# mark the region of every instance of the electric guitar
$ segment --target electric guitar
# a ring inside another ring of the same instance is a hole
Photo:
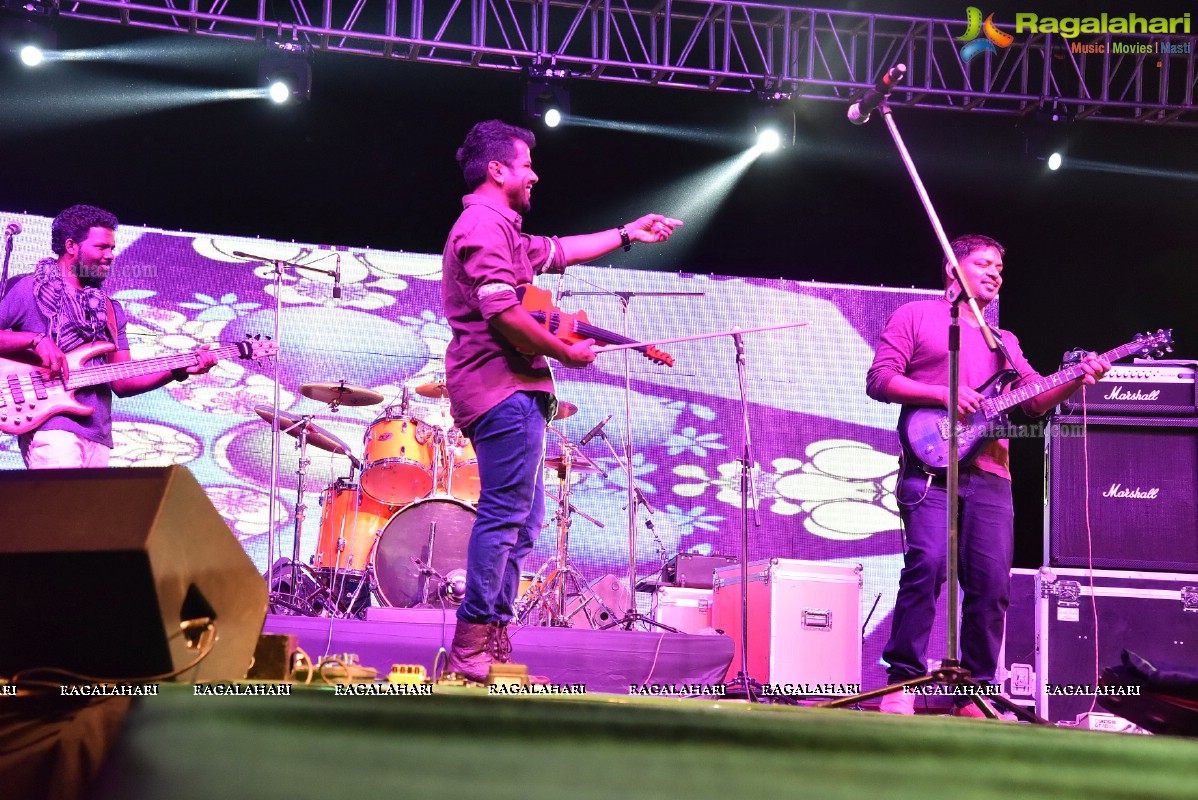
[[[651,344],[638,342],[616,333],[591,325],[584,309],[574,313],[563,312],[553,305],[551,293],[532,284],[521,284],[516,287],[517,296],[523,307],[537,323],[559,339],[570,344],[589,338],[601,344],[625,345],[639,352],[655,363],[672,367],[674,362],[672,356]]]
[[[1006,411],[1039,395],[1075,380],[1084,374],[1080,365],[1073,365],[1009,391],[1004,390],[1019,376],[1015,370],[1002,370],[977,389],[984,398],[979,409],[958,419],[958,461],[962,467],[972,463],[989,439],[1000,438],[1010,424]],[[898,431],[906,462],[936,475],[946,473],[949,456],[949,431],[948,410],[938,408],[906,406],[900,413]],[[1172,328],[1152,334],[1138,334],[1134,340],[1102,354],[1098,357],[1111,362],[1133,355],[1152,357],[1172,348]]]
[[[120,379],[167,371],[200,363],[197,351],[128,362],[83,366],[89,360],[116,349],[111,342],[101,341],[83,345],[65,354],[69,377],[65,382],[61,375],[51,378],[49,369],[17,358],[0,358],[0,433],[22,434],[38,428],[46,419],[58,414],[90,416],[94,409],[75,401],[74,392],[80,388],[108,383]],[[278,342],[248,338],[242,341],[209,350],[218,360],[267,358],[278,353]],[[36,357],[33,353],[24,353],[21,358]]]

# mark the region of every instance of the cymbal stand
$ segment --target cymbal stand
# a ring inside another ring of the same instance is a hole
[[[642,504],[651,515],[654,511],[639,488],[635,486],[631,456],[631,447],[629,447],[629,457],[627,461],[622,461],[613,444],[601,427],[597,435],[601,438],[617,462],[625,472],[629,487],[630,518],[635,522],[637,505]],[[632,607],[626,611],[623,617],[607,624],[602,629],[623,626],[625,630],[632,630],[632,625],[639,623],[678,634],[679,630],[642,614],[637,610],[634,587],[630,591]],[[635,553],[636,540],[635,527],[631,536],[633,551]],[[630,579],[635,579],[635,558],[634,560]]]
[[[297,571],[302,565],[300,561],[300,550],[301,534],[306,512],[304,498],[306,491],[306,474],[310,461],[307,455],[307,445],[308,431],[313,419],[311,415],[306,415],[279,433],[289,433],[293,430],[299,430],[296,447],[301,451],[296,471],[297,477],[296,504],[294,509],[293,552],[290,560],[291,572],[290,586],[293,593],[298,585],[299,578]],[[271,586],[272,605],[283,594]],[[279,426],[278,415],[275,415],[274,426]]]
[[[571,483],[572,465],[578,457],[577,448],[567,440],[562,446],[561,462],[557,472],[560,488],[555,518],[558,528],[557,549],[535,574],[529,596],[517,617],[522,624],[527,624],[534,612],[541,610],[541,620],[547,610],[550,627],[570,627],[570,618],[581,610],[593,624],[587,605],[593,598],[602,609],[611,613],[597,596],[587,596],[588,586],[585,579],[569,561],[568,548],[571,519]],[[566,609],[567,599],[572,594],[584,598],[579,608],[567,616]]]

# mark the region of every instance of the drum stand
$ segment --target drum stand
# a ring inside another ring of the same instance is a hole
[[[540,568],[535,575],[527,596],[518,603],[517,620],[522,624],[533,624],[529,621],[536,613],[538,621],[548,617],[548,625],[556,627],[570,627],[571,618],[582,611],[593,629],[594,619],[588,606],[593,601],[611,617],[615,616],[598,595],[591,593],[584,577],[570,562],[568,552],[569,531],[571,522],[571,479],[572,465],[578,458],[577,447],[567,440],[562,445],[562,454],[557,472],[559,484],[558,506],[555,516],[558,527],[557,550]],[[582,599],[581,604],[567,615],[567,600],[572,595]]]
[[[299,581],[298,571],[305,567],[300,561],[300,538],[306,511],[304,499],[306,491],[306,472],[310,462],[307,456],[307,442],[308,432],[313,423],[311,414],[300,417],[293,425],[279,432],[290,434],[293,430],[298,432],[297,436],[300,453],[297,471],[296,503],[294,513],[293,552],[289,563],[290,569],[289,591],[285,592],[278,588],[283,582],[278,569],[280,565],[288,564],[287,560],[282,559],[271,568],[270,607],[273,611],[276,606],[312,616],[317,615],[317,611],[309,602],[316,594],[302,599],[296,593]],[[313,573],[312,576],[327,595],[328,589]]]

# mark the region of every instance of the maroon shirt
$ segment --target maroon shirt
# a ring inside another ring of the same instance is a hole
[[[473,194],[463,197],[464,209],[450,232],[443,254],[442,293],[445,313],[454,334],[446,352],[446,379],[454,422],[463,429],[473,424],[484,414],[517,391],[554,392],[554,383],[545,357],[520,354],[510,342],[489,324],[488,319],[519,304],[514,287],[531,282],[536,274],[563,271],[567,261],[557,238],[526,235],[521,231],[522,217],[509,207],[480,195]]]
[[[901,375],[921,383],[946,386],[948,382],[948,327],[950,320],[950,304],[946,299],[939,299],[910,302],[896,309],[885,326],[867,376],[867,394],[876,401],[891,402],[887,389],[894,376]],[[960,376],[962,385],[977,389],[1002,369],[1013,368],[1021,375],[1015,385],[1040,377],[1023,356],[1017,337],[1000,328],[1000,335],[1013,363],[1008,364],[1002,354],[989,351],[980,332],[962,313]],[[996,439],[983,449],[974,463],[979,469],[1010,479],[1008,439]]]

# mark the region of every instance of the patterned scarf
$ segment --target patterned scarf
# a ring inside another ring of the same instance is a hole
[[[38,262],[35,269],[33,290],[39,309],[48,321],[50,334],[61,349],[68,352],[86,343],[109,339],[106,296],[101,289],[90,287],[77,290],[64,282],[57,259],[47,258]]]

